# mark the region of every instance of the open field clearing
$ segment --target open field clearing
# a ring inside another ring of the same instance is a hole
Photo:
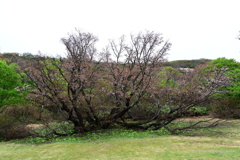
[[[211,159],[234,160],[240,159],[240,120],[230,120],[232,121],[225,122],[215,128],[194,131],[194,133],[184,133],[180,135],[160,135],[156,133],[150,133],[146,134],[135,132],[130,132],[124,136],[112,136],[109,138],[99,138],[95,140],[76,141],[76,142],[66,139],[58,142],[39,144],[27,144],[12,142],[0,142],[0,160],[22,160],[26,159],[30,160],[49,159],[53,160],[58,159],[58,160],[75,159],[100,159],[104,160],[109,159],[164,159],[204,159],[208,160]]]

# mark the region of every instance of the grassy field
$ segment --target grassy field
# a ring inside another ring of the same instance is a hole
[[[113,160],[118,159],[130,160],[139,159],[171,159],[175,160],[180,159],[185,159],[189,160],[194,159],[205,159],[240,160],[240,120],[230,120],[232,121],[225,122],[215,128],[198,130],[193,132],[186,132],[176,136],[170,135],[164,132],[147,132],[121,131],[117,130],[107,134],[100,134],[86,135],[86,139],[71,138],[59,139],[52,143],[34,144],[29,144],[31,141],[27,143],[20,143],[19,141],[5,142],[0,142],[0,160],[35,160],[44,159],[59,160],[96,159],[100,160],[113,159]]]

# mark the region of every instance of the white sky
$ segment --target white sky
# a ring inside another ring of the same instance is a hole
[[[240,0],[0,0],[0,52],[16,52],[20,53],[29,52],[35,54],[39,51],[48,55],[64,55],[65,49],[59,38],[66,37],[68,32],[72,32],[76,28],[93,33],[99,37],[99,46],[104,47],[108,44],[108,39],[117,38],[123,34],[127,35],[141,31],[147,30],[159,32],[173,44],[168,56],[168,60],[193,59],[206,58],[213,59],[221,57],[233,58],[240,61],[240,40],[235,39],[240,31]]]

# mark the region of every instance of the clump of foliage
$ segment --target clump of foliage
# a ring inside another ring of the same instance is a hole
[[[220,117],[225,117],[239,118],[240,116],[240,63],[233,59],[219,58],[218,59],[211,61],[209,68],[216,68],[216,72],[220,72],[224,71],[224,77],[227,77],[228,84],[226,86],[219,88],[218,92],[214,95],[214,99],[216,100],[212,103],[213,107],[213,114],[214,114]],[[223,81],[220,78],[219,81]]]
[[[11,64],[9,65],[5,62],[7,61],[0,61],[0,104],[0,111],[1,113],[4,109],[5,108],[9,106],[16,106],[16,105],[21,103],[25,103],[25,100],[27,93],[25,90],[26,84],[25,86],[26,83],[22,81],[21,75],[17,73],[17,65],[15,64]]]
[[[30,135],[22,124],[14,117],[9,116],[5,114],[0,114],[0,140],[9,140],[13,139],[24,138],[30,136]]]
[[[210,111],[209,107],[197,106],[195,106],[191,108],[186,114],[188,116],[205,116],[209,114],[210,112]]]
[[[17,120],[18,117],[7,114],[7,110],[13,107],[15,107],[21,104],[25,104],[26,102],[26,97],[28,93],[26,90],[26,84],[23,80],[21,75],[17,73],[18,68],[16,64],[13,63],[9,65],[4,61],[0,61],[0,138],[9,139],[21,137],[25,135],[24,129],[20,125]]]

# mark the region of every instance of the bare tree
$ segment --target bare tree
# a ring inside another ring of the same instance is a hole
[[[71,34],[66,38],[62,38],[62,43],[66,46],[67,54],[67,58],[61,58],[59,59],[40,56],[39,58],[35,58],[28,61],[26,59],[18,63],[24,71],[28,77],[34,84],[38,90],[33,90],[34,94],[45,97],[51,105],[57,108],[58,112],[61,112],[65,119],[69,120],[74,123],[76,133],[77,132],[86,131],[91,126],[86,124],[94,125],[98,124],[98,118],[92,105],[92,92],[94,87],[96,87],[98,74],[97,76],[99,64],[95,59],[97,53],[95,48],[95,44],[98,39],[90,33],[86,33],[76,30],[76,34]]]
[[[170,48],[171,44],[168,42],[164,42],[161,34],[156,33],[147,31],[146,33],[140,33],[137,35],[131,35],[130,44],[126,44],[126,39],[123,35],[120,39],[118,44],[114,41],[110,41],[110,46],[106,49],[104,53],[104,57],[106,61],[106,72],[109,73],[105,78],[112,87],[107,89],[106,90],[114,100],[115,107],[111,111],[110,115],[106,119],[111,123],[121,118],[123,121],[123,116],[131,109],[138,106],[147,94],[152,87],[153,80],[156,76],[156,71],[161,65],[167,52]]]

